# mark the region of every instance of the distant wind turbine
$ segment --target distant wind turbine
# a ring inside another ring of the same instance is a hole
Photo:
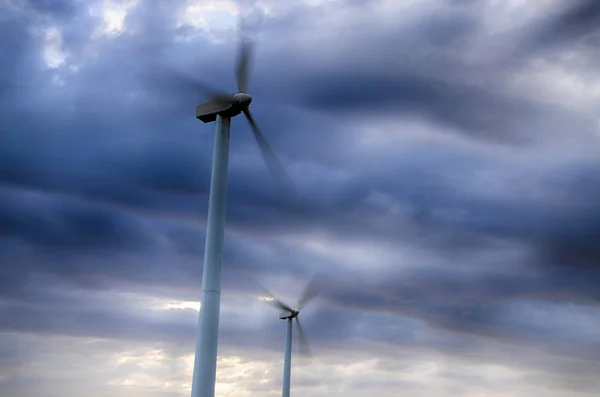
[[[291,371],[293,320],[295,320],[296,326],[298,333],[300,349],[300,353],[310,357],[312,357],[308,342],[300,322],[299,317],[300,311],[308,302],[316,297],[318,293],[314,279],[312,279],[306,287],[297,304],[295,309],[278,299],[263,287],[261,287],[272,300],[268,301],[283,311],[278,317],[282,320],[286,320],[286,337],[284,355],[284,361],[282,397],[290,397],[291,381]]]

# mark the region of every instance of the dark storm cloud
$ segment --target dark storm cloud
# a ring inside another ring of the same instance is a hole
[[[507,205],[491,205],[473,202],[469,203],[468,207],[477,214],[467,227],[479,234],[484,234],[529,243],[536,250],[540,257],[538,264],[547,265],[551,267],[597,270],[600,262],[599,252],[596,248],[600,233],[597,225],[600,214],[597,203],[600,198],[600,181],[597,180],[598,166],[595,162],[591,163],[583,162],[574,167],[566,167],[548,176],[544,182],[547,189],[547,205],[542,207],[538,203],[524,204],[517,201]]]
[[[495,312],[503,309],[495,302],[531,296],[541,299],[576,301],[598,301],[596,290],[598,275],[590,272],[558,269],[553,267],[542,267],[541,273],[529,278],[522,273],[506,275],[471,276],[464,278],[458,274],[436,271],[429,274],[410,274],[400,275],[384,289],[378,286],[379,291],[389,291],[374,301],[350,285],[339,284],[340,289],[330,298],[335,302],[364,310],[382,309],[394,312],[411,314],[426,319],[442,329],[498,335],[517,332],[516,328],[507,329],[494,320]],[[336,210],[330,207],[330,213],[314,212],[315,222],[340,224],[339,233],[348,233],[348,226],[356,225],[355,231],[380,233],[375,238],[385,237],[391,241],[406,238],[416,230],[420,233],[413,237],[415,243],[446,252],[458,252],[468,257],[477,244],[485,244],[485,233],[492,237],[499,236],[517,241],[529,238],[532,243],[544,242],[555,233],[560,233],[566,220],[573,216],[573,210],[567,207],[563,211],[564,218],[553,215],[538,227],[528,223],[527,218],[542,220],[545,213],[535,213],[535,208],[510,206],[506,208],[479,206],[480,215],[473,214],[469,223],[456,223],[431,215],[424,222],[422,216],[417,217],[415,224],[400,224],[390,229],[365,228],[364,223],[373,213],[366,212],[366,218],[348,217],[358,209],[369,210],[358,202],[352,206]],[[137,242],[126,233],[129,227],[96,229],[95,223],[76,222],[72,226],[77,233],[72,239],[58,240],[61,244],[95,241],[96,247],[110,248],[111,243]],[[279,267],[281,272],[297,268],[303,262],[293,255],[295,264],[288,259],[271,260],[268,268],[261,263],[253,263],[243,249],[236,252],[229,243],[225,262],[238,279],[252,273],[251,268],[271,273]],[[142,259],[138,264],[129,262],[119,276],[132,280],[147,279],[150,272],[152,280],[165,282],[169,280],[166,269],[159,271]],[[168,235],[180,250],[201,258],[203,235],[189,230],[175,230]],[[124,265],[117,263],[101,267],[70,260],[67,270],[56,264],[55,270],[60,274],[75,276],[108,274],[110,269]],[[53,244],[58,237],[41,232],[60,230],[56,225],[48,229],[47,224],[41,222],[31,232],[39,244]],[[433,210],[445,200],[428,191],[429,210]],[[548,265],[561,258],[551,257],[548,261],[524,263],[524,269],[531,268],[533,264]],[[472,210],[477,209],[477,203],[455,201],[455,205],[467,206]],[[548,245],[539,246],[543,253],[558,246],[550,240]],[[180,279],[170,281],[188,286],[198,281]],[[14,224],[6,231],[13,233],[20,230],[23,224]],[[416,306],[395,305],[404,300],[417,302]],[[21,215],[11,210],[11,216],[6,219],[13,222]],[[483,298],[489,300],[489,304],[473,304],[468,302],[479,302]],[[578,266],[577,262],[564,262],[565,267]],[[387,190],[396,197],[401,197],[398,190]],[[274,258],[286,258],[285,252],[281,251]],[[567,195],[567,201],[572,202],[577,196],[573,195]],[[581,192],[579,185],[573,185],[573,192]],[[481,215],[495,211],[495,218]],[[90,238],[98,234],[104,236],[104,240]],[[593,195],[588,197],[590,205],[596,201]],[[195,277],[199,276],[200,267],[196,264]],[[27,208],[25,214],[35,213],[31,208]],[[419,235],[431,237],[422,241]],[[133,228],[134,235],[141,230]],[[67,225],[72,217],[66,216]],[[309,218],[302,222],[313,223]],[[582,186],[591,186],[587,181]],[[398,223],[407,221],[399,218]],[[411,280],[412,286],[404,280]],[[91,229],[81,229],[87,225]]]
[[[115,250],[124,245],[129,249],[135,249],[149,243],[148,239],[143,238],[142,229],[131,224],[131,220],[126,220],[126,215],[113,210],[91,207],[86,203],[77,203],[64,198],[59,198],[50,203],[44,199],[24,197],[9,197],[8,201],[3,201],[3,211],[0,226],[1,233],[29,243],[35,246],[53,250],[88,250],[93,247],[99,247]],[[43,211],[38,210],[40,203],[43,207]]]
[[[328,226],[339,233],[359,238],[367,232],[373,240],[403,241],[415,243],[449,256],[459,262],[467,258],[475,247],[493,248],[494,244],[486,240],[498,238],[516,242],[528,242],[541,252],[542,260],[532,257],[522,264],[527,268],[541,267],[542,274],[532,281],[517,275],[504,281],[501,277],[472,280],[465,285],[477,288],[470,299],[475,299],[480,294],[495,299],[514,298],[532,293],[542,299],[599,300],[595,290],[598,275],[584,270],[576,271],[568,268],[585,266],[595,260],[593,256],[586,258],[586,263],[579,263],[576,258],[587,252],[569,251],[567,244],[586,244],[577,237],[590,235],[589,245],[593,248],[593,235],[583,229],[577,234],[564,234],[564,222],[586,216],[586,210],[597,202],[595,196],[582,194],[584,185],[593,193],[592,182],[584,179],[582,185],[573,184],[571,194],[560,184],[554,191],[565,197],[565,202],[578,205],[559,207],[553,211],[536,210],[535,206],[521,205],[491,206],[438,189],[422,192],[427,199],[406,197],[405,204],[414,205],[415,215],[412,219],[399,218],[390,228],[368,223],[376,218],[395,219],[383,209],[375,208],[363,204],[360,197],[346,206],[315,210],[303,213],[304,219],[288,218],[287,227],[307,227],[312,224]],[[84,222],[68,223],[72,216],[66,216],[64,221],[50,210],[44,210],[54,214],[58,222],[51,227],[40,221],[29,235],[36,244],[75,244],[75,251],[86,249],[85,242],[94,242],[95,249],[123,246],[130,250],[140,247],[137,235],[142,235],[141,227],[125,224],[117,229],[118,222],[108,224],[109,228],[96,228],[96,223]],[[313,259],[278,250],[273,259],[259,259],[231,239],[227,246],[225,259],[233,277],[242,277],[254,270],[270,272],[301,268],[303,262],[311,263]],[[183,227],[166,233],[178,252],[191,255],[200,262],[203,244],[203,233]],[[418,284],[427,290],[448,291],[449,297],[459,291],[469,291],[460,279],[453,279],[451,275],[439,273],[424,279]],[[75,264],[64,270],[56,263],[58,273],[81,275],[86,273],[101,274],[109,270],[105,267],[101,268],[83,263]],[[402,201],[404,192],[396,187],[401,186],[413,194],[418,191],[419,185],[410,186],[411,178],[391,187],[366,185],[361,189],[380,188]],[[467,208],[472,212],[466,220],[454,220],[438,216],[430,212],[442,208],[453,209]],[[4,208],[8,210],[6,233],[18,234],[26,223],[18,223],[21,215],[9,205]],[[138,278],[149,275],[143,270],[149,266],[142,260],[139,264],[127,263],[127,271],[121,271],[121,276]],[[63,237],[48,235],[61,229],[55,225],[70,225],[76,234],[68,234]],[[269,229],[268,218],[261,217],[261,225],[248,230]],[[551,255],[562,248],[552,238],[562,235],[564,247],[560,255]],[[409,294],[410,289],[398,281],[398,290]],[[20,214],[36,214],[32,207],[25,207]],[[251,224],[257,219],[255,214],[246,219]],[[176,283],[194,284],[193,280],[180,280]],[[197,262],[192,273],[198,275],[200,269]],[[565,260],[564,255],[573,255],[576,260]],[[240,219],[234,217],[230,223],[233,227]],[[574,222],[581,230],[586,223]],[[383,300],[394,301],[391,296],[384,296]],[[13,204],[23,204],[22,200],[13,200]],[[424,185],[443,186],[439,182]],[[565,266],[562,272],[555,264]],[[439,301],[445,301],[447,296],[440,296]],[[591,221],[589,225],[594,231],[595,224]],[[423,209],[431,215],[423,216]],[[99,234],[105,239],[94,239]],[[580,214],[573,219],[576,210]],[[153,273],[156,281],[159,273]],[[111,263],[111,268],[120,265]],[[415,300],[426,299],[420,296]]]
[[[70,74],[60,69],[54,73],[65,78],[67,85],[63,90],[44,81],[44,91],[37,94],[40,105],[33,114],[25,101],[6,100],[3,115],[0,168],[3,181],[13,184],[89,197],[127,205],[152,209],[167,208],[170,196],[193,196],[195,209],[199,198],[206,193],[210,171],[211,134],[197,133],[180,134],[185,131],[200,131],[199,122],[191,117],[178,122],[164,117],[164,110],[182,109],[186,96],[192,104],[197,100],[184,92],[163,92],[159,83],[149,90],[142,91],[132,102],[126,99],[126,89],[138,89],[136,82],[148,82],[145,72],[153,72],[144,65],[163,54],[152,45],[152,36],[130,38],[124,37],[104,50],[111,53],[98,62],[83,66],[77,74]],[[155,29],[144,18],[148,17],[142,9],[127,17],[134,24],[146,21],[137,27],[140,35],[147,29]],[[150,13],[156,17],[169,14],[150,8]],[[16,76],[10,70],[4,70],[7,80]],[[163,114],[158,124],[155,117],[156,113]],[[176,206],[180,212],[183,208],[181,199]],[[53,92],[51,97],[44,96],[45,92]],[[24,93],[37,95],[32,89]],[[212,133],[212,126],[203,130]],[[245,195],[252,200],[252,191]],[[76,50],[71,56],[78,57]],[[267,185],[263,190],[270,193]]]
[[[457,82],[447,82],[433,76],[425,77],[408,72],[404,74],[378,75],[367,71],[362,74],[347,75],[340,73],[323,74],[314,83],[321,88],[318,92],[311,89],[298,91],[302,96],[304,105],[322,112],[336,112],[343,117],[360,114],[417,114],[429,118],[434,122],[449,126],[478,138],[487,139],[497,142],[527,143],[536,142],[545,139],[556,130],[562,135],[574,128],[579,132],[595,131],[596,125],[594,119],[584,120],[569,112],[548,106],[538,105],[525,100],[490,92],[490,88],[480,88]],[[530,124],[540,119],[544,126],[538,131],[528,130],[526,134],[523,127]]]
[[[600,3],[593,0],[576,0],[566,6],[566,10],[550,20],[545,28],[541,33],[539,38],[542,43],[558,43],[563,44],[569,41],[582,39],[586,42],[589,38],[592,44],[598,40],[593,36],[599,31],[600,13]]]
[[[570,204],[564,210],[561,217],[540,239],[540,253],[545,261],[561,267],[572,267],[600,271],[600,250],[597,245],[600,240],[600,207],[597,203],[600,199],[600,182],[597,163],[584,164],[577,170],[567,170],[563,174],[554,175],[557,190],[563,194],[568,191],[566,199]]]
[[[301,106],[338,117],[396,115],[418,115],[476,138],[489,139],[497,142],[528,143],[543,141],[557,134],[564,135],[575,130],[579,134],[596,132],[596,121],[592,118],[586,118],[565,109],[501,92],[498,88],[503,74],[522,64],[526,55],[514,56],[524,51],[519,42],[507,44],[502,36],[489,38],[490,43],[513,47],[511,51],[492,64],[485,61],[479,65],[465,58],[471,50],[465,39],[486,34],[484,29],[476,23],[477,17],[473,12],[455,12],[446,17],[441,15],[444,10],[436,10],[422,20],[408,26],[402,25],[394,33],[387,31],[378,37],[375,28],[368,37],[359,37],[364,31],[347,31],[347,43],[365,42],[359,51],[354,45],[341,43],[334,53],[333,62],[322,61],[320,73],[304,76],[299,72],[301,81],[290,87],[291,99]],[[523,37],[528,40],[538,40],[533,33]],[[535,129],[525,127],[536,124]]]
[[[74,178],[70,175],[64,176],[64,170],[56,170],[57,159],[45,159],[46,153],[59,152],[64,154],[67,149],[64,145],[52,149],[47,141],[25,161],[22,155],[28,152],[21,146],[17,149],[9,144],[3,146],[8,153],[2,158],[4,162],[16,161],[14,165],[4,164],[3,168],[11,170],[3,173],[8,180],[25,179],[36,185],[44,184],[55,189],[65,189],[80,194],[96,196],[140,206],[148,205],[153,209],[161,205],[166,205],[167,199],[161,200],[161,204],[151,203],[152,199],[140,191],[132,191],[127,185],[140,185],[170,192],[185,192],[206,193],[208,170],[208,161],[204,161],[201,169],[197,162],[199,157],[197,151],[191,150],[187,151],[185,156],[180,155],[184,147],[192,148],[182,139],[173,138],[176,133],[169,133],[170,138],[156,146],[156,151],[143,152],[144,159],[136,159],[129,153],[131,146],[127,145],[117,154],[114,147],[110,147],[104,154],[92,158],[75,171],[72,166],[73,159],[66,157],[64,167],[71,173],[78,171],[82,174]],[[464,126],[468,124],[483,133],[487,133],[485,128],[500,129],[506,117],[500,117],[499,123],[491,123],[484,120],[494,116],[485,116],[485,108],[475,112],[466,111],[482,103],[490,104],[489,108],[498,109],[504,107],[492,98],[484,99],[459,87],[449,89],[445,95],[442,82],[436,82],[437,88],[433,89],[433,82],[421,81],[409,76],[404,79],[405,87],[401,81],[398,88],[391,91],[405,95],[404,100],[394,95],[390,102],[398,101],[405,102],[409,110],[416,111],[421,108],[426,108],[425,113],[432,109],[436,112],[443,112],[437,118],[454,117],[457,123]],[[97,87],[109,87],[106,77],[119,75],[119,73],[107,72],[131,65],[127,70],[137,70],[141,68],[135,64],[135,58],[122,56],[118,62],[114,57],[100,64],[107,70],[92,66],[88,71],[85,67],[79,75],[84,76],[88,75],[95,78],[73,80],[80,84],[91,83]],[[85,130],[87,133],[70,144],[74,153],[83,141],[100,140],[95,151],[101,150],[114,135],[110,133],[103,139],[97,136],[106,134],[109,130],[120,131],[125,120],[119,120],[114,124],[106,125],[106,121],[97,118],[92,121],[102,123],[94,126],[92,122],[80,126],[80,130]],[[128,16],[129,20],[143,32],[147,29],[158,29],[157,25],[148,22],[148,18],[167,18],[167,23],[161,25],[164,30],[162,38],[174,34],[165,27],[173,26],[173,21],[158,8],[146,9],[142,7]],[[325,82],[313,81],[311,85],[324,87],[316,92],[343,92],[344,80],[340,81],[338,75],[338,79],[329,79]],[[107,49],[116,51],[125,55],[124,49],[135,52],[136,48],[145,49],[152,48],[135,42],[135,37],[119,39],[122,43]],[[455,24],[466,24],[459,19],[461,22],[446,21],[442,24],[435,24],[437,29],[441,29],[448,25],[448,32],[444,32],[441,36],[452,36],[451,32],[461,32],[465,29],[451,28]],[[256,201],[265,200],[265,195],[248,185],[239,193],[248,199],[257,194]],[[530,114],[524,106],[511,105],[505,100],[506,113],[510,113],[511,108],[524,114]],[[234,170],[231,202],[236,201],[236,196],[235,170]],[[148,133],[148,140],[157,136],[150,128],[149,131],[139,131],[135,135]],[[387,101],[380,95],[379,101],[367,101],[385,107]],[[457,97],[468,98],[469,103],[461,106]],[[96,92],[96,100],[101,100],[108,92]],[[173,130],[175,125],[165,122],[163,130]],[[401,88],[413,87],[413,95],[406,95],[406,90]],[[77,95],[87,95],[92,91],[89,87]],[[265,185],[257,185],[269,193],[268,180]],[[124,114],[114,107],[110,107],[119,116],[124,117]],[[208,155],[210,146],[206,144],[203,153]],[[56,125],[56,128],[69,129],[68,125]],[[123,83],[125,76],[118,81],[114,81],[114,85]],[[358,91],[365,93],[369,91],[357,86]],[[42,123],[34,125],[36,129],[42,129]],[[164,91],[158,91],[151,94],[160,96]],[[79,100],[76,102],[95,103],[94,101]],[[126,166],[122,157],[129,156]],[[138,167],[137,170],[126,170],[130,167]],[[71,182],[73,186],[60,186]],[[152,42],[152,35],[145,42]],[[210,144],[210,139],[202,141]],[[151,160],[144,165],[145,159]],[[328,84],[337,84],[330,88]],[[451,107],[460,105],[460,109]],[[32,157],[36,157],[36,162],[32,161]],[[93,175],[98,171],[102,175]],[[96,77],[95,73],[103,73]],[[354,77],[352,81],[360,81]],[[364,88],[367,84],[360,83]],[[148,59],[152,56],[147,56],[143,59]],[[351,101],[354,96],[348,96]],[[133,110],[126,105],[127,110]],[[512,117],[514,121],[519,117]],[[482,118],[478,122],[475,118]],[[9,172],[17,174],[11,176]],[[168,151],[171,146],[173,151]],[[460,37],[461,33],[455,33]]]
[[[53,16],[70,17],[74,15],[77,9],[78,5],[77,3],[70,0],[26,0],[21,2],[25,6],[30,6],[34,10],[43,13],[49,14]]]
[[[168,201],[162,197],[177,196],[181,195],[199,197],[206,193],[208,185],[206,172],[197,172],[208,168],[203,158],[190,150],[186,153],[186,148],[182,144],[177,150],[177,144],[162,144],[145,145],[140,148],[125,144],[106,147],[101,143],[106,137],[98,137],[102,128],[111,128],[105,122],[100,125],[81,124],[81,134],[68,142],[57,143],[49,139],[44,142],[24,140],[23,135],[28,133],[25,129],[8,131],[3,136],[3,141],[8,144],[3,147],[0,168],[3,182],[11,185],[39,189],[49,192],[63,193],[147,209],[162,207],[168,210]],[[101,145],[97,147],[86,149],[86,142],[92,140]],[[13,142],[8,141],[14,137]]]
[[[39,47],[32,39],[27,29],[27,20],[23,15],[0,19],[0,33],[4,38],[0,52],[0,103],[3,107],[10,103],[10,99],[15,99],[7,97],[8,92],[14,95],[16,91],[32,71],[35,70],[35,62],[32,66],[32,61],[35,61],[37,57],[36,53]],[[0,4],[0,11],[4,8]]]
[[[138,214],[100,202],[95,203],[67,196],[41,194],[37,192],[4,189],[0,195],[3,204],[0,219],[2,262],[1,295],[6,298],[17,297],[42,301],[48,298],[35,292],[43,283],[31,277],[37,272],[53,275],[70,282],[72,287],[81,287],[104,290],[117,286],[151,291],[158,296],[176,296],[180,299],[191,300],[197,299],[201,273],[205,234],[200,219],[178,219],[159,218],[151,221]],[[265,272],[269,274],[289,273],[288,266],[295,272],[305,272],[306,255],[281,247],[271,247],[265,254],[257,243],[236,235],[227,235],[223,261],[228,264],[224,271],[225,285],[231,287],[249,287],[239,282],[255,272]],[[177,292],[164,290],[176,287]]]
[[[587,304],[594,300],[596,304],[600,301],[600,296],[593,286],[597,284],[600,276],[596,273],[577,271],[562,272],[545,269],[539,272],[534,272],[523,266],[512,265],[503,271],[484,270],[458,271],[449,266],[409,270],[392,275],[382,282],[378,282],[376,286],[372,283],[362,286],[340,282],[332,285],[328,297],[338,305],[357,309],[381,311],[416,316],[444,329],[475,334],[500,335],[517,334],[528,331],[520,324],[501,323],[497,321],[498,315],[503,315],[504,305],[519,300],[538,300],[544,302],[571,302]]]

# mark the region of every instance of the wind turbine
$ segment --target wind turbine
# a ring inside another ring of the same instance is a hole
[[[220,306],[221,276],[221,264],[223,247],[226,206],[227,181],[231,119],[243,113],[249,124],[270,172],[275,181],[280,194],[288,199],[296,193],[291,181],[267,140],[260,130],[250,111],[251,97],[248,93],[250,63],[252,58],[253,46],[248,40],[241,39],[236,64],[237,93],[227,93],[213,88],[197,79],[170,73],[170,82],[183,83],[188,87],[212,96],[210,100],[196,106],[196,118],[205,123],[216,122],[216,134],[214,144],[206,233],[203,275],[202,281],[201,309],[199,314],[191,397],[214,397],[217,359]]]
[[[272,300],[270,302],[283,311],[279,316],[279,319],[286,320],[286,336],[284,356],[284,363],[282,397],[289,397],[291,385],[291,368],[293,321],[295,319],[299,338],[300,352],[308,356],[311,356],[309,345],[299,319],[300,310],[311,300],[318,295],[314,278],[306,287],[297,304],[295,309],[284,303],[263,287],[262,288]]]

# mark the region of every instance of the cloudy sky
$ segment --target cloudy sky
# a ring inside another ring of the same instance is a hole
[[[233,91],[239,5],[260,24],[252,33],[257,43],[251,87],[253,113],[301,192],[296,206],[281,206],[247,123],[240,116],[233,121],[217,388],[217,396],[256,397],[280,395],[285,325],[250,281],[255,279],[292,304],[312,273],[321,275],[322,293],[302,314],[304,329],[312,344],[313,362],[293,361],[292,394],[310,397],[402,396],[463,397],[593,396],[600,392],[600,115],[600,6],[596,0],[268,0],[238,3],[225,0],[0,0],[0,394],[4,397],[189,397],[201,275],[214,126],[195,120],[194,105],[207,98],[157,71],[172,68]]]

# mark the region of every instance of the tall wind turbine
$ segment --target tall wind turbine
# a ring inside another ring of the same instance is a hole
[[[309,345],[299,319],[300,310],[311,300],[318,295],[314,278],[306,287],[297,304],[295,309],[284,303],[263,287],[262,288],[272,300],[271,302],[277,307],[284,311],[279,315],[279,319],[286,321],[286,337],[284,355],[284,367],[283,376],[282,397],[290,397],[291,381],[291,369],[293,322],[295,318],[297,328],[301,353],[311,357]]]
[[[199,314],[191,397],[214,397],[217,359],[221,281],[221,267],[226,209],[226,198],[231,118],[243,113],[249,124],[270,172],[280,193],[288,197],[295,192],[290,179],[276,156],[267,140],[258,127],[250,111],[250,104],[253,98],[248,94],[249,72],[252,55],[252,46],[249,41],[241,39],[236,64],[237,93],[225,93],[195,79],[179,75],[171,77],[198,91],[211,94],[212,98],[196,107],[196,118],[205,123],[216,122],[216,133],[213,151],[213,159],[206,233],[203,275],[202,282],[201,309]]]

